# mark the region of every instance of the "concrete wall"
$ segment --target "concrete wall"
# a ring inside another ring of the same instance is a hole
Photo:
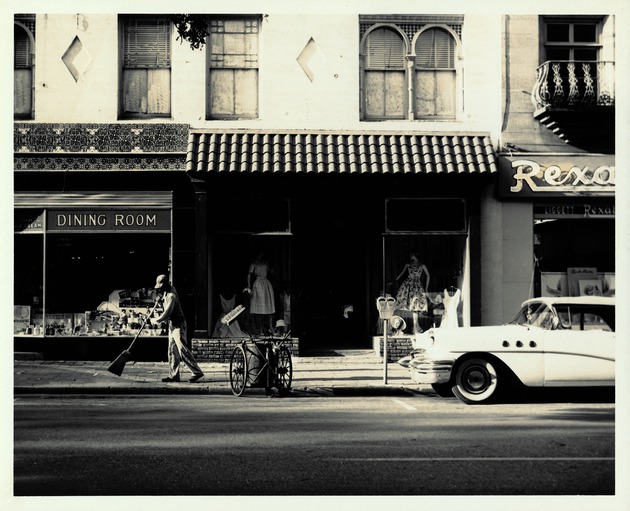
[[[532,101],[532,90],[536,82],[536,71],[541,62],[539,54],[540,29],[539,16],[527,15],[506,15],[504,19],[504,60],[503,64],[505,84],[504,129],[501,138],[501,146],[510,144],[521,150],[534,151],[546,150],[567,151],[567,146],[562,140],[541,124],[534,118],[535,107]]]
[[[179,43],[174,29],[172,46],[171,119],[151,119],[144,122],[174,122],[188,124],[196,128],[282,129],[389,130],[434,132],[457,131],[489,131],[496,142],[501,129],[501,77],[499,72],[501,60],[501,15],[465,15],[460,56],[463,64],[463,109],[457,121],[408,121],[360,122],[359,93],[359,11],[324,12],[320,9],[306,15],[302,12],[272,12],[262,20],[260,36],[259,119],[231,121],[205,121],[206,49],[192,50],[187,42]],[[89,14],[37,14],[36,44],[35,122],[77,122],[108,123],[118,121],[119,68],[118,59],[118,14]],[[77,36],[86,51],[84,71],[76,82],[63,63],[62,57]],[[318,49],[313,80],[309,79],[297,62],[300,53],[312,38]],[[238,6],[233,6],[233,12],[238,12]]]
[[[530,297],[531,287],[533,280],[533,205],[529,202],[501,202],[494,197],[492,190],[488,189],[481,201],[481,318],[481,325],[491,325],[502,324],[513,319],[522,302]]]
[[[533,256],[534,252],[533,217],[533,207],[531,202],[503,202],[502,206],[503,218],[502,241],[500,245],[503,251],[502,271],[503,279],[503,317],[503,322],[512,320],[524,300],[530,298],[533,280]]]

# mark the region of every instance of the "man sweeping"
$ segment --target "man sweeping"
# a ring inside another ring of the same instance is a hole
[[[176,290],[169,282],[167,276],[163,274],[157,277],[155,287],[156,290],[163,295],[164,311],[159,317],[151,320],[154,324],[159,324],[168,320],[169,324],[168,333],[169,342],[168,347],[169,375],[161,380],[164,382],[179,382],[180,378],[179,371],[180,361],[184,362],[192,373],[192,377],[187,381],[195,382],[201,379],[204,375],[198,364],[195,360],[192,354],[186,345],[186,334],[187,328],[186,321],[181,306],[180,300]]]

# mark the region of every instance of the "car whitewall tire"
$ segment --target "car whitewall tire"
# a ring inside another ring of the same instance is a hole
[[[470,404],[487,402],[491,397],[496,396],[499,379],[499,375],[495,364],[481,358],[471,358],[462,362],[456,369],[455,382],[453,389],[453,393],[463,402]]]

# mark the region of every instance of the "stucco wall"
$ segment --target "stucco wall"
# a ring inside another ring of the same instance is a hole
[[[523,301],[530,297],[533,274],[533,221],[532,204],[528,202],[502,202],[496,199],[489,188],[481,201],[481,273],[481,288],[482,296],[481,325],[501,324],[511,320]]]
[[[150,122],[174,122],[188,124],[197,128],[304,129],[366,130],[473,131],[490,132],[495,142],[500,132],[501,110],[501,77],[499,72],[501,60],[501,15],[466,15],[462,35],[463,83],[462,110],[457,121],[406,121],[360,122],[359,93],[359,11],[324,12],[320,9],[306,15],[300,12],[272,12],[262,18],[260,34],[259,119],[231,121],[205,121],[206,81],[206,50],[192,50],[187,42],[179,43],[173,30],[171,90],[172,119],[151,119]],[[118,65],[118,14],[89,14],[37,14],[35,106],[35,122],[81,122],[106,123],[118,121],[119,70]],[[76,82],[61,59],[76,36],[87,52],[81,56],[81,74]],[[309,79],[298,63],[298,57],[311,38],[319,50],[312,64],[313,80]]]

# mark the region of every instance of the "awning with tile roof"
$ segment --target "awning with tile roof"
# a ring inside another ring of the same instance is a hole
[[[485,134],[426,134],[321,132],[305,131],[288,132],[191,130],[188,142],[186,169],[188,173],[257,173],[336,174],[487,174],[497,172],[497,159],[489,136]]]

